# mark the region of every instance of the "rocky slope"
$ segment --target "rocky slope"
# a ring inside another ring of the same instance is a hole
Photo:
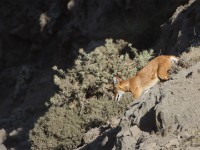
[[[200,55],[199,53],[200,47],[192,48],[189,53],[184,53],[178,66],[172,74],[171,79],[163,83],[160,83],[151,89],[149,93],[145,94],[137,101],[133,101],[128,107],[124,115],[120,120],[119,127],[113,128],[100,135],[99,136],[99,129],[94,129],[85,134],[86,140],[93,139],[90,143],[80,148],[81,150],[110,149],[121,149],[125,150],[132,149],[153,150],[180,149],[185,149],[189,150],[194,149],[199,149],[200,145],[200,131],[199,127],[200,123],[199,114],[199,109],[200,105],[199,101],[200,93]]]
[[[137,101],[129,105],[123,117],[119,118],[120,122],[118,127],[114,128],[111,123],[111,129],[107,130],[102,134],[99,134],[99,129],[97,128],[90,131],[85,135],[87,143],[89,143],[77,149],[85,150],[96,149],[138,149],[151,150],[158,149],[156,150],[175,149],[199,149],[200,145],[200,131],[199,127],[200,123],[199,115],[200,79],[199,81],[200,73],[200,58],[199,49],[200,51],[198,34],[199,28],[199,14],[198,10],[199,6],[199,1],[190,1],[187,5],[179,7],[169,22],[163,25],[162,35],[159,43],[167,50],[166,53],[180,53],[184,51],[190,51],[181,55],[179,65],[175,69],[170,80],[164,83],[160,83],[151,89],[150,92],[144,95]],[[89,138],[91,142],[88,142]]]
[[[1,0],[0,5],[0,92],[0,149],[30,149],[31,146],[29,134],[36,125],[41,128],[38,124],[38,119],[48,114],[50,99],[57,94],[63,96],[54,82],[54,73],[52,66],[57,65],[61,68],[70,68],[73,63],[73,59],[77,57],[78,49],[84,47],[90,47],[88,52],[103,44],[91,48],[88,43],[99,40],[103,43],[105,38],[124,39],[133,42],[136,47],[140,49],[153,47],[157,53],[168,54],[180,54],[182,59],[169,81],[156,85],[150,92],[143,96],[140,100],[129,105],[123,117],[113,120],[107,125],[97,128],[88,131],[79,143],[78,149],[148,149],[199,149],[200,133],[199,127],[200,123],[198,118],[199,110],[199,71],[200,66],[199,62],[200,58],[199,52],[200,16],[199,8],[200,4],[200,0],[182,0],[174,1],[144,0],[140,1],[118,0],[105,1],[91,0],[90,2],[86,0],[44,0],[28,1],[20,0],[14,1]],[[63,140],[58,137],[54,135],[54,139]],[[189,53],[181,54],[185,51],[190,51]],[[39,139],[38,135],[32,135]],[[62,146],[56,149],[64,149]]]

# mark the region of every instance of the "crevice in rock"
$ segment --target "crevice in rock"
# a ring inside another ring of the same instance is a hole
[[[145,115],[141,117],[139,126],[141,130],[147,132],[151,133],[153,131],[155,132],[157,128],[156,127],[156,117],[154,107],[152,107]]]

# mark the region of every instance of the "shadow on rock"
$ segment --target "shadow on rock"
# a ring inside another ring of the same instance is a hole
[[[139,126],[141,130],[147,132],[156,131],[157,127],[156,126],[156,120],[155,115],[156,117],[154,107],[152,107],[145,115],[140,118],[140,122]]]
[[[116,141],[116,136],[120,130],[120,127],[116,127],[118,128],[109,129],[111,130],[105,132],[101,135],[100,135],[95,139],[91,142],[89,142],[88,144],[84,144],[87,145],[80,148],[76,149],[77,150],[111,150],[113,148]]]
[[[5,80],[3,82],[1,79],[1,85],[0,89],[2,89],[1,96],[2,99],[0,109],[1,109],[0,120],[0,128],[5,129],[7,137],[6,141],[4,143],[7,148],[14,148],[17,150],[26,149],[30,149],[29,136],[29,131],[33,128],[39,117],[43,115],[47,111],[49,107],[47,104],[52,96],[56,93],[58,89],[55,85],[53,79],[53,72],[49,69],[45,68],[41,68],[26,66],[18,67],[14,67],[11,69],[4,70],[1,74],[0,78]],[[9,80],[11,81],[9,83],[5,82]],[[10,93],[7,95],[8,91]]]

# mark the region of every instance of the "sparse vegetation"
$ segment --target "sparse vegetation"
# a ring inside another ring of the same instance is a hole
[[[51,107],[46,114],[38,120],[34,128],[30,133],[30,139],[32,143],[32,149],[36,149],[40,148],[45,149],[71,149],[76,147],[79,145],[84,133],[91,128],[106,124],[108,120],[115,116],[119,116],[124,110],[126,104],[132,100],[131,98],[124,98],[119,104],[113,101],[112,84],[112,77],[117,74],[125,78],[127,78],[133,75],[142,67],[146,64],[153,54],[153,50],[147,51],[139,52],[129,44],[122,40],[118,40],[115,42],[111,39],[106,39],[104,45],[95,48],[93,51],[89,52],[89,49],[80,49],[79,54],[75,62],[74,67],[65,71],[54,66],[53,69],[58,74],[54,76],[54,82],[60,89],[60,93],[58,93],[51,98],[50,103],[45,104]],[[135,57],[132,61],[128,54],[122,54],[122,51],[127,48],[134,52]],[[93,42],[94,45],[98,43]]]

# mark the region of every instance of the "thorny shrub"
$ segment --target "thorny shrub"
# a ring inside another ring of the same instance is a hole
[[[77,59],[73,68],[68,70],[66,74],[62,69],[59,69],[55,66],[52,68],[57,71],[62,76],[55,75],[54,81],[61,89],[65,99],[67,103],[77,101],[80,103],[84,102],[88,102],[92,99],[107,98],[105,99],[111,100],[113,95],[112,90],[113,75],[119,75],[125,78],[132,76],[147,63],[152,56],[153,52],[151,49],[149,52],[145,50],[145,51],[138,53],[136,49],[132,47],[132,45],[122,40],[119,40],[114,43],[112,39],[108,39],[105,41],[105,45],[95,48],[92,52],[88,53],[83,49],[79,49],[79,55]],[[122,50],[130,46],[130,50],[134,53],[135,57],[133,61],[128,54],[121,54]],[[54,101],[51,102],[54,103]]]
[[[113,95],[112,90],[112,80],[114,75],[118,74],[124,78],[132,76],[147,63],[152,56],[153,52],[152,50],[148,51],[139,52],[128,43],[122,40],[118,40],[114,43],[112,39],[106,39],[104,45],[97,47],[95,46],[100,44],[97,42],[92,42],[85,50],[80,48],[78,56],[73,67],[67,70],[66,72],[61,69],[59,69],[55,66],[52,68],[58,73],[54,77],[55,84],[59,86],[60,92],[54,95],[46,105],[50,106],[48,111],[44,116],[40,117],[32,131],[30,133],[30,139],[32,143],[32,149],[69,149],[76,148],[81,142],[81,140],[85,132],[90,129],[108,123],[113,117],[120,116],[124,109],[127,103],[133,99],[124,97],[118,104],[112,98]],[[135,55],[134,59],[131,59],[127,53],[123,55],[122,51],[125,49],[129,49]],[[94,50],[90,51],[91,47],[96,47]]]

